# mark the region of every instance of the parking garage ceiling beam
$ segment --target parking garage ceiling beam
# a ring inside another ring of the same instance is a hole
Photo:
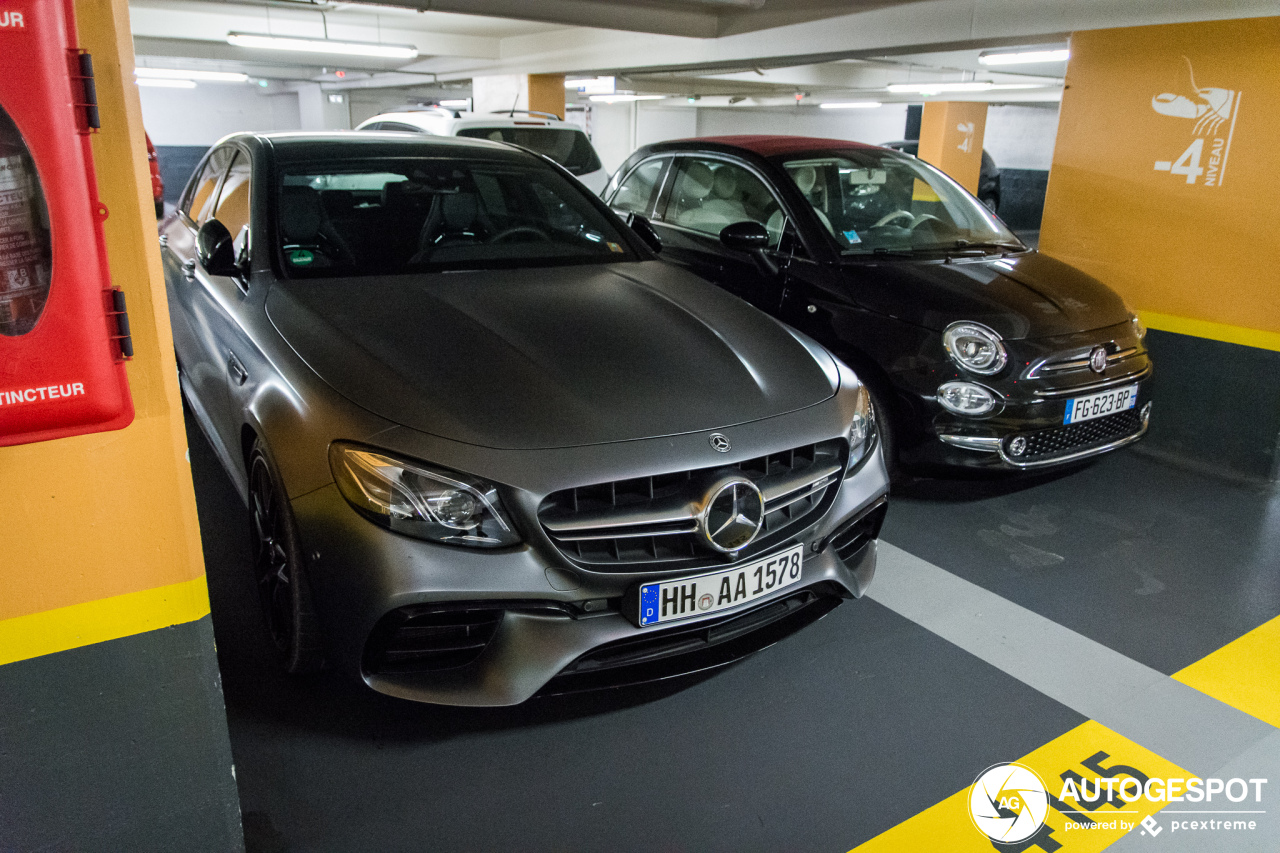
[[[434,11],[442,11],[562,24],[568,26],[614,29],[655,34],[710,38],[720,35],[720,22],[714,3],[691,2],[678,4],[670,2],[613,3],[594,0],[466,0],[387,0],[388,5]]]
[[[424,63],[424,70],[436,71],[444,77],[510,71],[533,73],[641,72],[789,66],[829,61],[834,59],[1056,40],[1075,30],[1277,15],[1276,0],[1095,0],[1089,3],[1064,3],[1059,0],[927,0],[717,38],[696,38],[638,32],[611,32],[583,27],[502,39],[500,60],[482,63],[447,57]]]
[[[905,63],[919,64],[921,53],[1060,41],[1076,30],[1183,22],[1214,18],[1265,16],[1280,13],[1276,0],[1096,0],[1065,4],[1057,0],[927,0],[871,8],[842,1],[840,14],[830,15],[831,0],[640,0],[626,4],[609,0],[404,0],[404,6],[272,2],[256,4],[194,0],[132,0],[130,7],[136,50],[145,63],[156,57],[298,67],[291,76],[313,78],[312,65],[380,73],[359,81],[359,88],[412,85],[416,75],[457,83],[482,74],[523,73],[617,74],[635,82],[670,83],[676,78],[716,78],[715,86],[760,84],[809,88],[861,88],[873,71],[836,60],[901,56]],[[421,55],[411,62],[252,51],[226,44],[226,34],[231,30],[414,44]],[[786,25],[714,38],[654,33],[649,17],[660,13],[673,30],[708,32],[704,21],[715,21],[718,32],[732,16],[753,16],[758,24],[766,12]],[[573,26],[528,22],[533,16]],[[822,13],[826,19],[794,21]]]

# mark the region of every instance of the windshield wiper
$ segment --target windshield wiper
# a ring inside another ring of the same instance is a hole
[[[963,239],[958,239],[951,244],[950,249],[969,249],[982,250],[997,249],[1007,251],[1024,251],[1027,247],[1020,242],[1006,241],[971,241]]]
[[[913,248],[901,249],[891,249],[883,246],[872,248],[872,256],[887,256],[908,257],[913,256],[917,253]],[[867,253],[853,253],[864,255]]]

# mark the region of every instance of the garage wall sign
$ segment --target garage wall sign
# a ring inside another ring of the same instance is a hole
[[[923,109],[918,154],[921,159],[937,167],[971,192],[977,194],[980,180],[983,142],[987,113],[987,104],[982,102],[940,101],[930,100],[925,103]],[[924,182],[917,182],[915,199],[924,201],[937,198]]]
[[[1280,268],[1271,249],[1276,245],[1276,187],[1280,185],[1280,161],[1274,143],[1280,136],[1280,17],[1267,17],[1074,32],[1040,235],[1040,250],[1107,283],[1133,308],[1163,317],[1217,325],[1201,327],[1182,322],[1177,328],[1205,331],[1210,338],[1227,332],[1258,347],[1280,332]]]
[[[1186,149],[1174,160],[1156,160],[1153,169],[1185,178],[1186,183],[1219,188],[1224,180],[1240,102],[1240,91],[1213,86],[1202,88],[1197,86],[1190,58],[1182,57],[1185,63],[1184,84],[1174,91],[1162,93],[1152,98],[1152,108],[1160,115],[1182,120],[1187,125],[1191,139]]]
[[[91,57],[77,49],[71,0],[21,0],[0,11],[0,447],[124,427],[134,419],[124,363],[133,354],[122,292],[110,284],[102,224],[109,214],[98,198],[89,137],[99,127]]]

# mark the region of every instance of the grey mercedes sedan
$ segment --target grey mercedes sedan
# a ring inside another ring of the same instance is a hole
[[[459,705],[510,705],[533,697],[652,680],[725,665],[785,637],[862,592],[871,580],[888,485],[867,392],[852,371],[816,344],[715,286],[657,260],[643,239],[555,163],[504,143],[381,133],[232,135],[212,147],[160,235],[182,387],[192,411],[251,511],[256,576],[265,617],[286,670],[303,673],[327,662],[355,674],[375,690],[412,700]]]

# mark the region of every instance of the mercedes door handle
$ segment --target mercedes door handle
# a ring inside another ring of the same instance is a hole
[[[182,267],[183,276],[189,281],[193,281],[195,278],[196,261],[193,259],[189,259],[183,262]]]
[[[248,379],[248,375],[247,371],[240,362],[233,354],[229,354],[228,365],[228,371],[232,379],[237,386],[243,386]]]

